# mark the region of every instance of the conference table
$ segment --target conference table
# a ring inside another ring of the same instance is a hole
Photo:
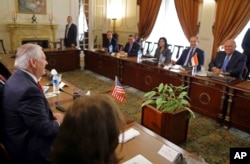
[[[136,57],[121,57],[114,55],[112,55],[106,52],[98,50],[84,50],[85,58],[85,68],[96,73],[113,79],[117,76],[122,84],[130,86],[145,92],[149,91],[156,87],[161,83],[170,83],[174,85],[183,85],[187,86],[190,99],[191,109],[196,112],[217,121],[219,125],[226,127],[224,128],[235,127],[250,133],[250,123],[249,119],[241,119],[242,116],[250,116],[250,111],[246,108],[250,106],[249,96],[250,92],[249,86],[250,84],[245,81],[239,79],[227,77],[223,78],[215,76],[197,76],[199,75],[192,76],[191,71],[187,70],[170,69],[170,70],[165,69],[156,65],[143,62],[138,62]]]
[[[250,132],[250,120],[249,122],[250,114],[250,107],[249,109],[250,103],[250,81],[240,81],[242,82],[238,83],[229,86],[228,97],[228,102],[227,111],[225,119],[225,128],[229,128],[231,126],[235,127],[247,132]]]
[[[118,157],[122,159],[122,163],[140,154],[141,155],[148,160],[153,163],[171,163],[170,161],[158,153],[162,146],[166,146],[177,152],[181,155],[175,161],[185,161],[190,160],[198,162],[203,161],[203,159],[197,155],[186,151],[180,147],[165,139],[157,134],[137,123],[127,116],[125,114],[124,116],[126,123],[124,130],[125,132],[131,128],[139,132],[140,134],[132,139],[124,143],[119,144],[116,150]],[[76,86],[62,79],[62,81],[65,85],[60,93],[55,96],[47,98],[53,112],[57,112],[64,113],[68,110],[68,107],[72,104],[74,100],[73,95],[74,91],[79,90]],[[49,84],[50,80],[45,76],[42,76],[40,83],[44,86]],[[52,92],[52,86],[48,89],[48,93]],[[56,109],[59,105],[64,111]]]
[[[132,139],[124,143],[119,145],[116,150],[118,157],[122,159],[121,163],[125,162],[136,156],[140,155],[142,156],[152,163],[157,164],[179,163],[201,163],[205,162],[204,159],[196,154],[188,152],[176,145],[155,133],[139,124],[135,122],[131,122],[125,126],[125,130],[133,129],[139,132],[140,134]],[[174,162],[170,162],[168,155],[173,154],[169,152],[164,152],[167,153],[162,155],[158,153],[163,147],[167,147],[171,149],[168,151],[172,150],[179,153],[180,155]],[[128,163],[130,164],[141,163],[146,164],[146,162],[136,161],[135,161]]]
[[[132,139],[123,144],[119,144],[117,151],[118,156],[122,158],[122,163],[140,154],[145,158],[153,163],[172,163],[162,156],[158,154],[159,150],[164,146],[167,146],[173,150],[181,154],[180,158],[177,160],[189,160],[199,162],[204,160],[196,154],[190,153],[186,151],[177,145],[174,144],[166,139],[162,137],[150,130],[137,123],[126,115],[124,115],[126,123],[125,127],[125,131],[131,128],[138,130],[140,134]],[[74,91],[78,90],[79,88],[72,84],[66,81],[62,77],[62,81],[65,85],[63,88],[63,92],[61,92],[55,96],[47,98],[49,104],[53,112],[57,112],[64,113],[68,108],[74,101],[73,96]],[[14,61],[12,57],[9,61],[9,55],[1,55],[1,61],[4,61],[4,64],[11,67]],[[51,76],[42,76],[40,83],[44,86],[48,85],[51,81]],[[65,111],[61,111],[56,108],[58,106],[62,106]],[[52,92],[53,88],[51,85],[47,92]],[[49,74],[47,70],[47,75]]]
[[[73,71],[80,68],[80,49],[76,48],[64,48],[60,49],[56,48],[48,48],[43,50],[46,56],[46,60],[48,61],[48,65],[46,67],[47,70],[55,69],[60,72],[67,71]]]

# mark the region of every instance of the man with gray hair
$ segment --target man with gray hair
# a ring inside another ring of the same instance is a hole
[[[24,44],[18,48],[14,64],[16,70],[8,79],[5,85],[3,93],[3,106],[1,118],[3,125],[3,142],[10,155],[13,160],[13,163],[49,163],[51,145],[58,131],[60,125],[63,119],[63,115],[59,113],[52,113],[49,105],[41,88],[38,83],[41,76],[45,74],[45,67],[47,64],[46,57],[40,46],[33,44]]]

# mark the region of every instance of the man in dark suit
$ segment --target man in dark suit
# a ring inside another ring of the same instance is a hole
[[[216,56],[209,64],[209,71],[212,71],[213,73],[218,75],[219,74],[223,72],[225,73],[225,72],[229,73],[230,76],[242,79],[242,74],[245,66],[246,60],[246,56],[235,50],[236,46],[236,44],[234,40],[230,39],[225,42],[224,47],[225,51],[219,51]]]
[[[14,65],[16,70],[8,79],[5,85],[3,93],[3,106],[2,113],[0,117],[3,124],[3,142],[11,157],[14,161],[14,163],[49,163],[51,145],[58,131],[60,125],[63,119],[63,115],[59,113],[52,113],[49,105],[41,88],[38,84],[40,78],[45,72],[45,67],[47,64],[46,57],[40,46],[33,44],[23,44],[17,51]]]
[[[242,46],[241,44],[243,51],[244,49],[243,54],[246,55],[247,59],[246,60],[246,66],[248,69],[248,74],[250,71],[250,28],[249,28],[246,33],[243,39],[242,44]]]
[[[199,40],[197,36],[192,36],[190,39],[190,48],[184,49],[180,57],[176,62],[173,62],[171,63],[181,65],[186,68],[192,67],[191,60],[191,59],[193,56],[193,55],[197,54],[198,62],[197,70],[200,70],[202,65],[204,65],[204,62],[205,54],[203,50],[199,48],[198,47]]]
[[[117,39],[113,37],[113,35],[111,31],[108,31],[106,34],[106,38],[104,40],[103,44],[103,48],[105,48],[107,52],[111,53],[114,52],[119,52],[119,45]]]
[[[125,46],[123,50],[128,53],[128,56],[137,56],[139,52],[140,48],[140,45],[136,42],[135,41],[134,37],[133,35],[129,35],[128,40],[128,41]]]
[[[65,31],[64,46],[67,47],[76,47],[77,45],[77,26],[73,23],[72,22],[72,17],[70,16],[67,17],[67,22],[68,24],[66,26]]]

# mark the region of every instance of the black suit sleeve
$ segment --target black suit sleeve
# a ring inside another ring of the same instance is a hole
[[[250,28],[249,28],[246,33],[243,39],[242,44],[243,45],[241,45],[244,51],[245,55],[249,56],[248,55],[250,56]]]
[[[137,56],[140,49],[140,45],[136,42],[134,42],[131,50],[129,54],[128,52],[128,56]]]

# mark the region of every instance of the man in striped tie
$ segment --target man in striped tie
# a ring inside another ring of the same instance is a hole
[[[189,41],[190,41],[190,47],[184,50],[183,51],[179,59],[175,62],[176,61],[171,61],[172,64],[177,64],[182,66],[188,69],[188,68],[192,68],[193,65],[192,64],[191,59],[195,54],[198,60],[197,70],[200,70],[202,65],[204,64],[205,53],[204,52],[202,49],[198,48],[199,38],[196,36],[192,36]]]

